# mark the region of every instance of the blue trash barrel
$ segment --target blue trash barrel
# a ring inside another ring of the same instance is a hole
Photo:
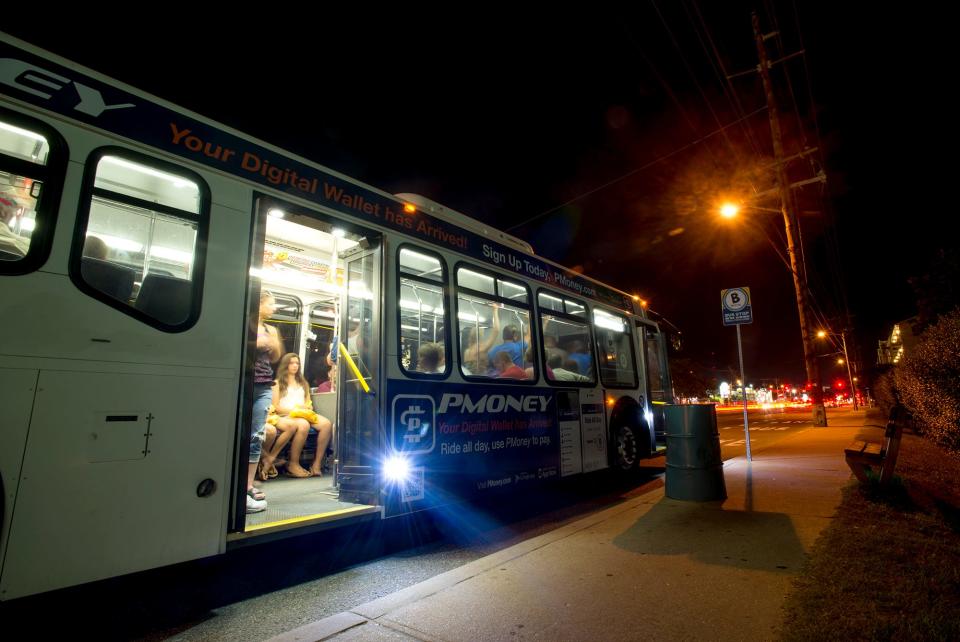
[[[712,403],[691,405],[673,405],[664,407],[666,441],[667,445],[665,494],[671,498],[681,500],[702,501],[721,500],[726,498],[726,493],[715,407]]]

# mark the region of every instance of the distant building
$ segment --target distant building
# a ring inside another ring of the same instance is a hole
[[[913,317],[894,324],[888,339],[879,341],[877,356],[877,365],[896,365],[912,350],[918,339],[918,334],[914,334],[914,327],[919,321],[919,317]]]

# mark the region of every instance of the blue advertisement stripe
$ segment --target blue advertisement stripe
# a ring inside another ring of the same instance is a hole
[[[438,245],[557,288],[595,299],[617,308],[631,310],[631,299],[621,293],[588,280],[570,271],[517,252],[482,236],[422,212],[404,213],[402,202],[338,177],[157,104],[5,43],[0,43],[0,80],[8,94],[21,100],[172,154],[317,204],[359,220],[392,229],[400,233]]]

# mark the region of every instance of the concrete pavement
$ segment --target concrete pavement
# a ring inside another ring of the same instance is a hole
[[[724,463],[728,499],[722,502],[687,502],[668,499],[661,488],[390,595],[272,638],[279,642],[315,640],[511,640],[772,639],[781,621],[781,607],[792,577],[798,573],[815,540],[832,517],[841,498],[840,489],[852,478],[843,458],[843,447],[859,433],[866,421],[865,412],[833,412],[828,428],[808,428],[755,453],[752,464],[740,456]]]

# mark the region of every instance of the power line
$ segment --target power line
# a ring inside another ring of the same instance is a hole
[[[708,139],[735,125],[741,121],[752,117],[766,110],[766,105],[714,131],[671,152],[630,171],[599,186],[575,197],[561,204],[507,228],[506,231],[513,230],[528,224],[545,216],[630,177],[639,172],[649,168],[704,142]]]
[[[700,27],[708,40],[713,53],[713,58],[707,56],[716,73],[717,66],[719,66],[719,75],[724,92],[732,106],[736,115],[744,116],[744,109],[734,86],[727,71],[720,54],[696,0],[691,0],[695,12],[700,23]],[[751,127],[741,127],[742,130],[758,158],[763,158],[763,153]],[[697,34],[702,46],[707,50],[698,30]]]
[[[840,257],[839,239],[836,228],[836,216],[830,200],[821,193],[821,202],[825,205],[824,209],[828,218],[829,223],[826,234],[827,242],[840,273],[843,273]],[[802,59],[803,67],[815,136],[818,148],[821,168],[825,168],[826,164],[819,124],[815,108],[810,68],[805,54]],[[846,317],[846,325],[850,327],[850,310],[848,293],[844,279],[837,279],[837,285],[840,295],[840,302]],[[800,48],[806,50],[804,42],[796,0],[793,0],[792,5]]]
[[[650,0],[651,3],[683,64],[686,71],[704,102],[707,107],[717,126],[721,125],[719,117],[714,109],[712,104],[700,84],[674,34],[658,6],[655,0]],[[727,145],[737,158],[738,162],[742,164],[742,160],[738,150],[724,131],[723,135]]]

